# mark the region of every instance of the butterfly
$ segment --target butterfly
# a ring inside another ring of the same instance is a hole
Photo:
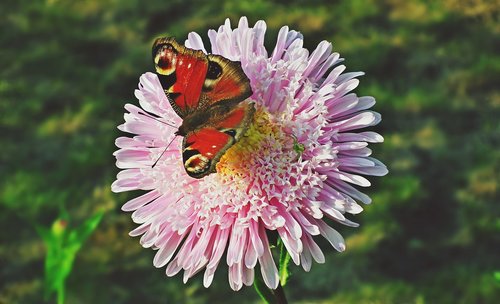
[[[216,165],[227,150],[232,146],[244,135],[252,120],[255,111],[254,103],[246,100],[252,93],[249,80],[243,71],[240,62],[235,62],[218,55],[206,54],[199,50],[190,49],[176,42],[174,38],[167,37],[155,39],[152,49],[153,59],[156,73],[174,111],[183,120],[175,134],[183,137],[182,148],[182,156],[184,167],[188,175],[194,178],[201,178],[216,171]]]

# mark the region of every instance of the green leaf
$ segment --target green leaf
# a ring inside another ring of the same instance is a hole
[[[100,211],[88,219],[79,227],[74,231],[71,235],[70,241],[81,246],[97,227],[101,220],[105,212],[101,211]]]
[[[57,303],[64,303],[65,285],[65,281],[71,272],[76,255],[85,241],[97,227],[103,216],[104,212],[102,211],[95,214],[78,227],[71,229],[68,225],[67,216],[63,215],[53,223],[50,229],[36,225],[36,230],[44,241],[47,251],[45,261],[45,297],[47,301],[53,292],[57,292]]]

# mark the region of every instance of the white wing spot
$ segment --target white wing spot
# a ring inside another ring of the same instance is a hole
[[[190,157],[185,163],[185,167],[187,171],[194,173],[200,173],[206,171],[208,165],[210,161],[208,158],[200,154],[198,154]],[[198,164],[196,166],[196,162],[197,160]]]

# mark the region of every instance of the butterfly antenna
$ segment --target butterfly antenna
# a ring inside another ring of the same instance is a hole
[[[175,135],[165,148],[161,154],[153,164],[151,168],[154,168],[155,166],[158,162],[163,156],[169,147],[172,143],[177,137],[179,135]]]
[[[144,116],[145,116],[161,123],[171,127],[177,129],[177,127],[169,123],[163,121],[159,119],[152,116],[153,115],[149,116],[144,113],[140,112],[137,113]]]

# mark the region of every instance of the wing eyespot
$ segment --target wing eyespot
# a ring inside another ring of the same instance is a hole
[[[197,177],[205,173],[209,170],[211,162],[211,160],[205,156],[201,154],[195,154],[190,157],[184,162],[184,166],[188,174],[189,175],[193,177]]]
[[[177,62],[177,52],[171,44],[163,44],[158,50],[155,56],[154,63],[155,61],[155,67],[158,74],[165,75],[170,75],[174,73],[176,68]]]
[[[236,135],[236,130],[232,129],[228,129],[230,130],[225,130],[224,133],[229,135],[234,138]]]
[[[217,80],[221,77],[222,73],[222,68],[220,64],[216,62],[212,61],[209,61],[207,71],[203,85],[203,90],[206,91],[211,91],[214,87],[217,82]]]
[[[208,63],[208,67],[206,77],[208,79],[214,80],[219,78],[222,74],[222,68],[220,64],[216,62],[212,61],[209,61]]]

